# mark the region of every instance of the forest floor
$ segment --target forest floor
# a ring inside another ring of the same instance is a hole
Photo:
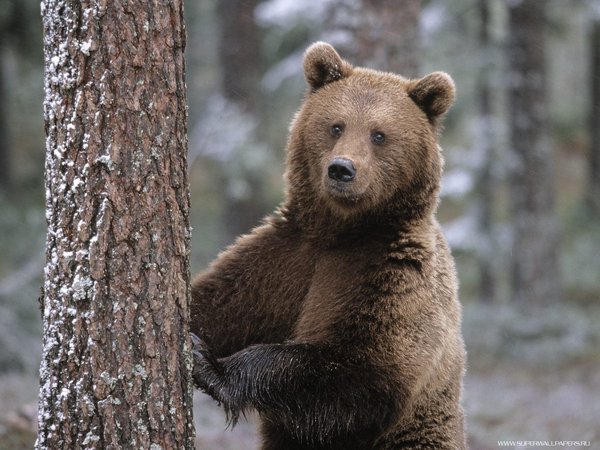
[[[600,448],[600,372],[598,364],[586,363],[549,370],[520,364],[516,365],[505,362],[494,367],[469,371],[465,379],[464,403],[469,441],[469,447],[473,450],[499,449],[498,440],[591,441],[591,448]],[[199,406],[196,412],[196,429],[200,449],[237,450],[258,448],[259,441],[256,435],[255,416],[248,421],[241,421],[233,430],[225,429],[225,419],[212,400],[199,393],[195,404]]]
[[[598,363],[588,362],[545,369],[521,363],[515,364],[503,360],[502,363],[469,370],[466,377],[464,402],[466,411],[470,448],[474,450],[499,449],[498,440],[591,441],[591,448],[600,448],[600,372]],[[35,438],[33,424],[36,414],[37,379],[18,375],[0,377],[0,450],[32,449]],[[195,399],[195,417],[198,448],[212,450],[248,450],[258,448],[259,444],[256,428],[256,416],[250,415],[248,420],[242,419],[234,429],[226,429],[225,417],[219,407],[207,396],[197,392]]]
[[[498,441],[514,440],[527,441],[591,441],[591,448],[600,448],[600,376],[599,365],[589,362],[564,367],[544,368],[504,362],[500,365],[468,373],[465,380],[465,406],[470,447],[474,450],[485,450],[499,448]]]

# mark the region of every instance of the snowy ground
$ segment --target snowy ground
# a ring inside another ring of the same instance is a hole
[[[600,449],[600,329],[597,325],[600,313],[599,308],[581,309],[548,308],[544,313],[493,307],[467,306],[465,310],[464,330],[469,358],[469,365],[465,381],[464,398],[470,446],[474,450],[498,449],[500,440],[590,441],[590,446],[585,448]],[[3,374],[0,378],[0,450],[31,449],[35,438],[36,398],[39,385],[35,375]],[[212,450],[250,450],[258,448],[259,442],[256,431],[256,417],[252,415],[243,420],[232,430],[226,428],[225,416],[212,399],[198,392],[195,397],[195,416],[198,448]]]
[[[600,449],[600,373],[598,364],[589,364],[544,370],[537,368],[505,363],[487,371],[469,373],[465,381],[465,403],[471,447],[475,450],[497,449],[499,440],[591,441],[591,448]]]
[[[591,448],[600,448],[600,372],[598,365],[588,364],[544,371],[534,367],[504,363],[493,368],[469,373],[465,380],[465,405],[470,448],[474,450],[498,449],[498,440],[516,440],[591,441]],[[201,449],[230,450],[258,448],[258,440],[255,434],[254,417],[250,417],[250,423],[242,422],[232,430],[224,430],[225,419],[208,397],[199,394],[195,399],[199,408],[196,428]]]
[[[472,450],[498,449],[498,440],[582,440],[591,441],[591,448],[600,448],[600,372],[598,364],[588,363],[553,369],[543,369],[505,362],[497,366],[468,373],[465,382],[465,404],[470,443]],[[31,449],[35,439],[28,416],[35,416],[35,398],[37,394],[37,379],[12,375],[0,379],[0,450]],[[250,416],[248,421],[243,420],[232,430],[225,428],[225,417],[213,401],[205,395],[198,393],[195,398],[195,418],[199,449],[220,450],[248,450],[259,448],[254,416]]]
[[[259,441],[257,433],[257,418],[253,415],[248,415],[248,418],[241,417],[237,425],[232,429],[226,427],[226,420],[225,415],[213,400],[208,396],[197,391],[194,398],[194,415],[197,439],[197,448],[204,450],[249,450],[259,448]]]

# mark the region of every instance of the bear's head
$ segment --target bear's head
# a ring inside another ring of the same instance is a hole
[[[342,59],[330,44],[319,42],[309,47],[304,56],[304,71],[309,91],[301,108],[293,121],[288,145],[287,190],[289,208],[311,219],[325,212],[329,220],[355,221],[362,216],[370,221],[408,219],[429,214],[436,208],[442,168],[442,158],[437,141],[440,120],[452,104],[455,96],[455,86],[450,76],[442,72],[435,72],[417,80],[409,80],[397,75],[353,66]]]

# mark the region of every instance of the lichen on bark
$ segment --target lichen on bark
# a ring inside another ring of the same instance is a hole
[[[192,397],[187,329],[189,292],[189,198],[186,165],[187,139],[183,49],[185,45],[182,0],[135,0],[126,2],[47,0],[42,1],[45,58],[46,202],[48,223],[43,311],[44,333],[43,358],[40,369],[39,432],[36,448],[193,448]]]

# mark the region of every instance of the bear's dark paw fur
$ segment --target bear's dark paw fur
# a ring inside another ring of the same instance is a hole
[[[233,394],[235,392],[229,388],[223,365],[212,353],[205,341],[200,338],[191,332],[192,348],[192,352],[194,360],[193,371],[193,380],[196,387],[212,397],[218,404],[223,406],[227,415],[228,422],[232,427],[237,423],[241,410],[238,406]]]

